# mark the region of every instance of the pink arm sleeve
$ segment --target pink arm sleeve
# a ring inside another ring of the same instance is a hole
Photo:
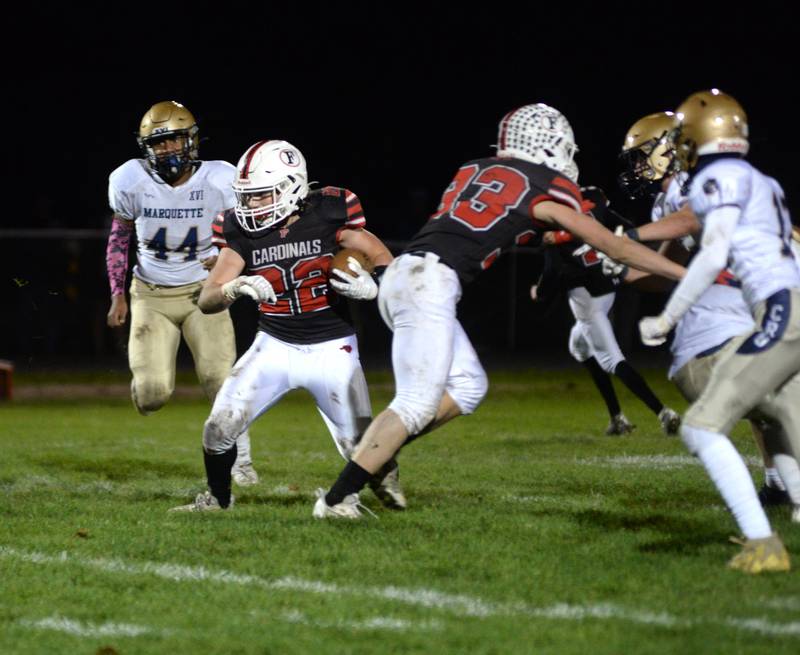
[[[128,222],[114,217],[106,249],[106,261],[108,277],[112,296],[124,294],[124,288],[128,264],[128,250],[133,226]]]

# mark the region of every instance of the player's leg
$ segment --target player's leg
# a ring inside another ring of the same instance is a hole
[[[275,404],[290,390],[288,346],[259,331],[253,344],[234,366],[215,398],[210,415],[204,424],[203,435],[203,452],[209,490],[213,499],[212,504],[225,508],[231,504],[231,473],[237,454],[236,438],[257,418]],[[178,509],[191,510],[193,506],[189,505]]]
[[[345,460],[349,460],[358,442],[371,421],[372,413],[366,381],[360,363],[356,336],[351,336],[315,345],[301,366],[293,366],[293,371],[302,368],[305,380],[299,385],[306,387],[315,398],[318,410],[330,432],[338,450]],[[393,509],[406,509],[406,500],[399,482],[399,468],[396,459],[392,457],[369,482],[370,487],[385,507]]]
[[[692,453],[698,456],[723,497],[748,541],[743,552],[732,559],[729,566],[753,573],[764,569],[787,570],[789,566],[788,554],[775,546],[775,556],[766,557],[761,546],[767,540],[778,541],[760,504],[751,478],[741,458],[725,435],[742,416],[770,393],[778,388],[800,369],[800,301],[791,307],[787,301],[782,312],[770,311],[784,299],[774,297],[759,310],[760,317],[771,317],[749,335],[735,339],[722,351],[706,388],[685,416],[682,437]],[[792,429],[786,424],[787,432]]]
[[[680,423],[680,417],[673,409],[664,406],[640,374],[626,360],[617,342],[608,314],[614,302],[615,294],[611,293],[601,296],[592,298],[592,309],[587,336],[592,348],[593,353],[603,370],[614,375],[652,411],[656,414],[664,431],[671,435],[677,434]]]
[[[163,289],[151,289],[148,285],[134,277],[131,287],[131,321],[128,348],[129,364],[132,374],[131,392],[134,405],[141,414],[146,415],[159,409],[168,401],[174,389],[176,356],[180,340],[179,317],[175,317],[174,304]]]
[[[460,286],[455,272],[438,262],[438,257],[428,253],[424,258],[408,255],[398,258],[387,271],[382,281],[379,298],[380,312],[394,333],[392,344],[392,359],[397,393],[389,406],[374,419],[366,431],[349,462],[327,494],[322,493],[315,506],[314,515],[320,518],[328,516],[357,516],[357,512],[343,514],[336,511],[336,506],[359,491],[369,480],[400,448],[410,435],[418,434],[436,418],[446,387],[453,356],[454,327],[456,323],[455,308],[460,292]]]
[[[228,311],[211,314],[204,314],[195,306],[188,315],[182,326],[184,337],[192,353],[198,378],[207,396],[212,403],[229,373],[236,358],[236,346],[233,325]],[[237,458],[234,466],[233,479],[240,486],[249,486],[258,483],[258,476],[252,464],[249,432],[245,430],[237,439]]]

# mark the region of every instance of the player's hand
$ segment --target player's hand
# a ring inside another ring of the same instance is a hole
[[[215,255],[205,259],[201,259],[200,262],[205,270],[209,271],[213,268],[216,263],[218,256]]]
[[[664,343],[668,334],[673,326],[666,316],[663,313],[654,317],[646,317],[639,322],[639,328],[643,344],[649,346],[657,346]]]
[[[354,257],[348,257],[348,267],[355,275],[349,275],[341,270],[332,268],[329,283],[338,293],[346,297],[357,300],[372,300],[378,295],[378,286],[370,273],[363,269],[359,262]]]
[[[247,296],[258,302],[274,304],[278,301],[274,290],[268,280],[261,276],[254,275],[252,276],[240,276],[222,285],[221,290],[223,297],[232,301],[241,296]]]
[[[128,312],[128,306],[126,298],[124,294],[112,296],[112,300],[111,307],[107,315],[107,325],[110,327],[119,327],[125,324]]]
[[[542,240],[543,245],[555,245],[555,233],[552,231],[548,231],[543,233]]]
[[[601,262],[601,266],[603,275],[609,277],[623,277],[627,271],[627,266],[611,258],[601,251],[597,251],[597,255]]]
[[[532,285],[530,288],[530,294],[531,300],[535,302],[539,299],[538,296],[538,285]]]

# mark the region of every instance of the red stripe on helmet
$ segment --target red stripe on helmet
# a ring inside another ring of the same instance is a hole
[[[269,142],[269,140],[265,140],[259,142],[252,146],[246,154],[246,159],[245,164],[242,171],[241,170],[240,179],[248,179],[249,174],[249,170],[251,162],[256,152],[260,147]]]
[[[501,121],[501,129],[498,147],[498,150],[503,150],[506,148],[506,144],[507,128],[508,122],[515,113],[521,108],[516,109],[512,110],[505,115]]]

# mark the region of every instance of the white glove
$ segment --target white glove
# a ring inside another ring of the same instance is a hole
[[[657,346],[664,343],[668,334],[673,326],[671,322],[664,313],[654,317],[645,317],[639,323],[639,328],[643,344],[649,346]]]
[[[331,269],[332,276],[335,275],[337,279],[331,277],[329,281],[331,285],[337,292],[346,297],[357,300],[372,300],[378,295],[378,286],[372,277],[360,264],[354,257],[348,257],[348,268],[353,271],[355,275],[350,275],[338,269]]]
[[[232,301],[241,296],[247,296],[258,302],[268,302],[275,305],[277,298],[270,282],[261,276],[254,275],[252,276],[240,276],[222,285],[221,289],[223,296],[227,299]]]
[[[601,262],[602,272],[604,276],[611,277],[617,277],[622,276],[626,272],[627,266],[611,258],[606,254],[598,250],[597,255]]]

